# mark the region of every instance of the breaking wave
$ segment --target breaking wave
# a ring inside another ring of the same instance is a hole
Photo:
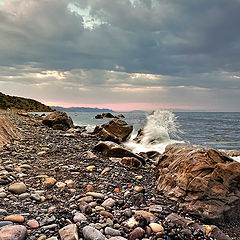
[[[145,125],[142,129],[141,134],[138,141],[134,140],[133,137],[127,142],[124,145],[128,148],[137,153],[142,152],[153,151],[157,151],[161,153],[164,152],[166,146],[170,144],[177,143],[184,143],[184,141],[180,141],[179,135],[181,132],[178,124],[177,123],[177,118],[172,112],[164,110],[156,110],[151,114],[147,116],[147,121]]]

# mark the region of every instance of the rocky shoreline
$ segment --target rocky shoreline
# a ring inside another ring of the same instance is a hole
[[[239,224],[212,226],[206,225],[180,208],[176,201],[169,200],[156,190],[155,165],[150,162],[140,168],[133,168],[120,164],[110,157],[103,155],[93,149],[101,138],[95,135],[87,134],[83,128],[79,128],[72,131],[53,130],[44,125],[39,117],[30,116],[20,116],[13,112],[0,111],[0,116],[7,116],[21,134],[21,138],[17,138],[8,144],[0,147],[0,240],[10,239],[49,240],[60,239],[64,240],[85,239],[109,239],[113,240],[136,239],[164,239],[168,240],[181,239],[240,239]]]

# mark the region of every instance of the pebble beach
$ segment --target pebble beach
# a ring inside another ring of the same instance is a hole
[[[155,189],[155,164],[149,160],[145,166],[138,168],[133,168],[119,164],[116,159],[107,157],[95,151],[94,147],[100,140],[97,136],[87,133],[85,129],[81,127],[66,131],[52,129],[42,124],[41,117],[33,116],[19,116],[14,112],[0,111],[0,117],[8,117],[18,130],[21,136],[0,148],[0,240],[24,239],[35,240],[54,240],[58,239],[67,240],[84,239],[88,240],[101,239],[121,240],[128,239],[163,240],[186,239],[239,239],[239,226],[214,226],[209,226],[179,207],[177,203],[168,199]]]

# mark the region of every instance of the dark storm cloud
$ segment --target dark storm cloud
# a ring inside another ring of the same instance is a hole
[[[65,0],[57,1],[30,1],[22,0],[12,2],[6,1],[0,12],[1,50],[1,56],[0,61],[1,65],[20,64],[34,61],[39,67],[69,70],[76,68],[114,69],[116,65],[122,66],[128,72],[138,72],[180,75],[185,73],[206,72],[220,70],[234,70],[238,69],[240,51],[239,47],[240,33],[238,29],[240,2],[236,0],[191,1],[187,0],[179,1],[136,1],[133,6],[129,0],[114,1],[110,0],[90,1],[75,1],[76,6],[83,7],[90,6],[90,14],[103,23],[92,30],[84,28],[83,19],[77,12],[71,12],[68,7],[70,2]]]
[[[240,90],[240,33],[238,25],[240,21],[240,0],[204,0],[198,1],[186,0],[43,0],[5,0],[0,6],[0,89],[18,89],[24,86],[25,96],[27,91],[27,85],[33,85],[29,92],[34,93],[34,86],[49,93],[47,97],[54,93],[68,96],[72,101],[77,100],[80,92],[86,99],[89,95],[94,103],[94,96],[100,96],[103,101],[134,101],[134,96],[137,102],[145,101],[178,103],[180,98],[184,105],[191,99],[195,105],[200,99],[204,99],[201,107],[217,98],[215,92],[221,89],[227,89],[231,92],[222,90],[221,95],[227,102],[221,106],[234,105]],[[134,91],[141,92],[141,96],[126,95]]]

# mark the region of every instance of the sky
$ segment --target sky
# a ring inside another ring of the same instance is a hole
[[[36,99],[48,105],[110,108],[117,111],[167,109],[175,110],[206,111],[240,111],[240,33],[239,29],[240,15],[240,0],[126,0],[0,0],[0,91],[6,94]]]

